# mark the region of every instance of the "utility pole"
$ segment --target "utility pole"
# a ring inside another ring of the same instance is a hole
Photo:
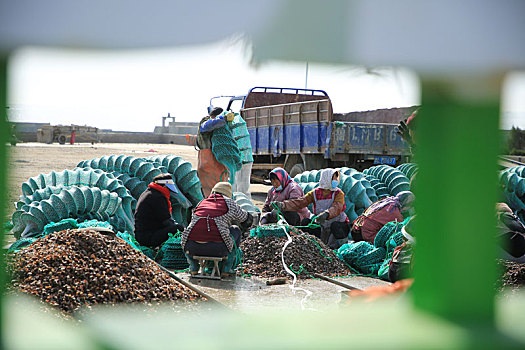
[[[308,79],[308,60],[306,63],[305,81],[305,89],[307,89]]]

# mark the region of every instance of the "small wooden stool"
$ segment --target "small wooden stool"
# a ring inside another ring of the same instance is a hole
[[[198,274],[194,275],[191,275],[191,277],[197,278],[214,279],[221,280],[221,275],[219,266],[219,262],[227,259],[227,257],[212,257],[196,256],[191,257],[198,261],[200,266]],[[211,273],[209,274],[206,273],[206,261],[213,261],[214,265]]]

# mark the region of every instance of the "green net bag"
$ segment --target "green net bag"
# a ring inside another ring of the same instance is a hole
[[[390,222],[385,224],[377,234],[375,238],[374,239],[374,246],[378,248],[381,247],[386,248],[387,241],[390,239],[393,234],[400,231],[403,225],[400,223],[393,221],[395,222]]]
[[[381,248],[375,248],[357,258],[355,264],[358,269],[364,273],[369,274],[376,275],[384,260],[386,256],[386,252],[385,248],[379,247]]]
[[[401,232],[396,232],[396,233],[392,235],[390,239],[387,241],[386,246],[388,252],[394,251],[397,246],[401,245],[404,241],[404,237]]]
[[[254,161],[253,157],[251,144],[250,139],[250,135],[247,128],[246,123],[241,116],[236,112],[234,118],[232,122],[228,122],[233,137],[237,143],[237,145],[241,153],[242,159],[243,164],[252,162]]]
[[[214,130],[212,136],[212,151],[218,162],[227,167],[230,173],[230,183],[234,184],[235,173],[241,169],[242,165],[242,155],[232,134],[228,125],[227,124],[222,127]]]
[[[337,252],[337,255],[348,264],[354,267],[358,267],[355,264],[360,257],[370,252],[376,248],[369,243],[365,241],[359,241],[361,242],[349,243],[345,244],[340,247]]]
[[[380,266],[377,273],[380,279],[388,281],[389,279],[389,267],[391,259],[391,257],[389,258],[387,257]]]
[[[290,231],[288,227],[280,225],[274,224],[270,224],[268,225],[264,225],[253,228],[250,231],[250,237],[265,237],[269,236],[278,237],[286,237],[286,233],[290,233]]]
[[[160,265],[166,268],[176,270],[183,270],[189,267],[188,263],[181,245],[181,239],[180,234],[170,234],[170,238],[160,247],[159,254],[161,257],[159,260]]]
[[[132,246],[134,249],[142,251],[140,248],[140,244],[135,240],[134,236],[129,233],[126,231],[124,232],[119,232],[115,235],[118,237],[122,239]]]

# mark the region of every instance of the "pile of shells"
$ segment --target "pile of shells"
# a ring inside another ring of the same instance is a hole
[[[284,261],[293,271],[297,272],[298,278],[310,278],[312,273],[317,273],[329,276],[341,276],[348,275],[350,271],[343,261],[338,258],[335,253],[316,237],[308,234],[296,234],[292,233],[292,241],[287,247],[284,253]],[[267,237],[250,237],[244,240],[241,244],[244,260],[239,272],[248,275],[256,276],[264,278],[285,277],[291,276],[284,269],[281,258],[281,252],[288,238],[284,237],[265,236]]]
[[[525,264],[498,259],[498,265],[500,269],[500,274],[497,283],[497,289],[500,290],[509,289],[513,291],[525,287]]]
[[[180,284],[173,279],[151,260],[121,239],[113,235],[107,235],[88,229],[81,230],[68,230],[52,233],[36,241],[31,245],[20,250],[11,257],[9,269],[13,275],[12,285],[14,289],[37,296],[44,302],[68,312],[74,311],[83,306],[98,304],[133,303],[135,302],[144,303],[179,300],[192,301],[199,299],[199,295]]]

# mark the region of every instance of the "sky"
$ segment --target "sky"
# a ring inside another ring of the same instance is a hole
[[[169,113],[179,121],[197,122],[204,116],[211,97],[222,95],[243,95],[253,86],[308,88],[325,90],[331,98],[334,112],[340,113],[416,105],[420,103],[420,84],[416,73],[404,67],[389,67],[369,68],[347,65],[324,65],[308,62],[308,75],[306,79],[306,62],[286,62],[270,61],[256,67],[250,64],[250,48],[242,38],[230,38],[216,43],[180,47],[169,49],[121,51],[98,51],[28,47],[17,50],[10,59],[8,103],[11,109],[9,116],[12,121],[86,125],[105,129],[152,132],[155,126],[161,125],[161,118]],[[525,129],[525,120],[506,120],[510,117],[519,118],[525,116],[525,72],[518,72],[506,78],[502,100],[504,118],[502,128],[517,125]]]
[[[198,122],[204,116],[211,97],[223,95],[244,95],[251,87],[258,86],[324,89],[331,98],[334,111],[342,113],[361,110],[409,106],[421,103],[419,81],[415,72],[402,68],[377,68],[369,71],[363,67],[344,65],[322,65],[308,62],[308,77],[306,81],[306,62],[300,63],[271,61],[256,67],[250,65],[250,48],[241,40],[230,39],[213,44],[165,49],[108,52],[104,51],[64,50],[30,47],[19,50],[11,57],[9,69],[9,93],[10,119],[14,121],[88,125],[106,129],[133,131],[152,131],[156,125],[161,125],[161,117],[169,113],[179,121]]]

